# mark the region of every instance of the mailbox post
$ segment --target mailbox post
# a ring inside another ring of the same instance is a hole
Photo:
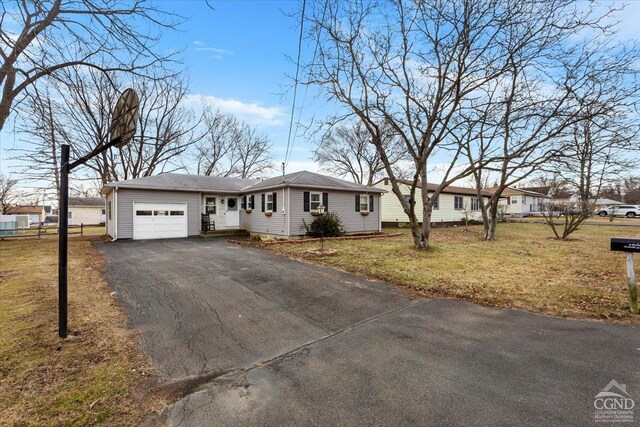
[[[638,305],[638,294],[634,266],[634,253],[640,252],[640,239],[618,238],[611,238],[611,251],[621,251],[626,253],[626,270],[629,282],[630,309],[632,313],[639,314]]]

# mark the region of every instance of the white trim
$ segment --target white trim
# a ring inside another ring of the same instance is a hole
[[[370,212],[370,199],[369,194],[363,193],[361,193],[359,199],[359,211],[362,212],[366,212],[364,213]],[[367,209],[365,210],[362,209],[363,204],[362,202],[363,196],[366,201]]]

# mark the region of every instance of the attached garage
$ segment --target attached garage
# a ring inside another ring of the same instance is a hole
[[[183,203],[179,204],[134,202],[133,207],[133,239],[137,240],[142,239],[156,239],[188,237],[187,214],[187,204]]]

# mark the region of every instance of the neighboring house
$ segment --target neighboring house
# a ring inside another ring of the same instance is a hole
[[[527,216],[541,212],[542,205],[551,201],[551,196],[524,188],[513,188],[509,187],[504,190],[501,195],[502,196],[499,202],[504,208],[507,215],[511,215],[519,217],[523,216]],[[487,189],[492,192],[495,191],[495,187]]]
[[[431,221],[433,225],[449,225],[460,224],[464,219],[466,209],[471,220],[482,220],[482,216],[476,190],[473,188],[453,186],[447,186],[439,195],[433,206]],[[392,193],[392,187],[389,179],[385,178],[374,184],[375,187],[388,192],[381,196],[382,200],[382,222],[384,226],[392,226],[408,223],[408,218],[401,205],[396,195]],[[416,200],[415,211],[418,218],[422,219],[421,193],[419,187],[416,192]],[[410,181],[399,180],[400,188],[405,198],[410,198]],[[483,190],[483,197],[487,203],[492,193]],[[438,187],[433,184],[426,184],[430,194]]]
[[[599,198],[597,199],[590,199],[590,203],[594,204],[594,209],[597,213],[601,209],[606,207],[613,206],[622,205],[626,203],[608,198]],[[566,203],[579,204],[580,202],[580,196],[576,194],[572,194],[568,197],[562,198],[554,198],[553,201],[555,203]]]
[[[33,224],[37,224],[44,221],[46,215],[45,211],[45,207],[41,205],[15,205],[7,208],[5,214],[14,215],[27,215],[29,225]]]
[[[96,225],[105,224],[106,216],[105,198],[68,197],[68,225],[78,225],[82,224],[87,225]]]
[[[305,223],[310,224],[318,214],[318,207],[323,204],[328,212],[334,212],[340,216],[347,233],[367,233],[380,231],[380,195],[383,190],[354,183],[306,171],[302,171],[260,181],[248,179],[177,174],[165,174],[105,184],[103,191],[107,201],[107,234],[116,239],[142,239],[186,237],[200,234],[204,223],[214,223],[216,230],[243,229],[253,234],[280,237],[303,236],[306,232]]]

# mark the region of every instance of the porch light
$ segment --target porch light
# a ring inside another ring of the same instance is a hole
[[[321,203],[318,207],[318,211],[320,214],[320,215],[324,214],[324,213],[326,209],[326,207],[322,204]]]

